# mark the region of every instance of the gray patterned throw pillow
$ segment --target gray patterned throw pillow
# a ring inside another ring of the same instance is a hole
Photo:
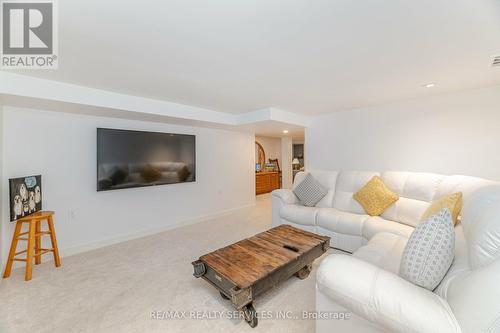
[[[293,190],[295,194],[299,199],[302,205],[312,207],[316,205],[328,192],[309,172],[305,177],[303,181],[296,186]]]
[[[417,226],[411,235],[404,250],[400,267],[400,276],[415,284],[430,290],[434,290],[439,284],[446,274],[450,267],[454,258],[455,242],[455,232],[451,214],[446,207],[437,214],[430,217],[425,221]]]

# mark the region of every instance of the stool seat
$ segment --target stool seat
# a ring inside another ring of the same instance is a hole
[[[55,214],[55,212],[53,211],[39,211],[37,212],[36,212],[21,218],[16,221],[17,222],[28,222],[34,219],[39,220],[43,220],[47,219]]]
[[[3,278],[9,277],[11,273],[12,267],[14,261],[22,261],[26,262],[25,280],[28,281],[32,279],[32,270],[33,258],[35,261],[35,265],[41,264],[41,255],[48,253],[53,253],[55,266],[60,267],[60,260],[53,221],[54,211],[40,211],[21,218],[16,221],[16,225],[11,245],[8,259]],[[50,236],[51,244],[51,248],[41,248],[41,237],[46,235]],[[27,241],[27,249],[17,252],[17,246],[19,240]],[[48,229],[47,231],[41,231],[41,222],[45,220],[47,221]],[[28,231],[21,233],[23,224],[28,224]],[[26,258],[14,258],[18,255],[22,254],[26,253]],[[19,237],[25,235],[28,237]]]

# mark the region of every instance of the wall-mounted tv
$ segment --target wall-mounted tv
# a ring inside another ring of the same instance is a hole
[[[102,191],[138,187],[189,182],[196,181],[195,148],[195,135],[190,135],[126,130],[102,128],[97,128],[97,191]]]

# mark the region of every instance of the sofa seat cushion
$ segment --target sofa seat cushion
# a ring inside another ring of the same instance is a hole
[[[320,209],[315,207],[309,207],[298,205],[290,204],[292,205],[286,205],[281,208],[280,213],[281,218],[291,222],[303,225],[316,225],[316,217]]]
[[[368,243],[368,244],[360,248],[355,253],[354,251],[353,256],[377,266],[395,274],[398,274],[400,267],[401,258],[407,242],[408,238],[388,232],[379,232]]]
[[[324,208],[319,211],[317,217],[317,225],[325,229],[338,233],[358,236],[362,236],[363,225],[365,221],[369,216],[367,215],[350,213],[341,211],[333,208]]]
[[[381,217],[369,217],[365,222],[363,226],[362,236],[368,240],[372,239],[377,233],[382,232],[387,232],[409,238],[414,229],[413,227],[397,222],[385,219]]]
[[[447,302],[435,293],[415,285],[390,272],[363,260],[347,255],[333,254],[323,259],[317,271],[316,278],[318,291],[340,306],[372,323],[385,332],[413,332],[458,333],[462,331],[453,312]],[[372,327],[362,326],[349,332],[372,332]],[[471,329],[463,332],[475,332],[488,330],[477,330]],[[331,332],[338,332],[334,327],[333,319]],[[469,310],[468,317],[477,317],[477,315],[472,316]]]

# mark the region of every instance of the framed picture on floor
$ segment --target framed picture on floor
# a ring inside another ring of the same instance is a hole
[[[9,179],[10,209],[10,220],[15,221],[20,218],[31,214],[41,210],[42,208],[42,192],[41,175],[34,175],[36,176],[31,176]]]

